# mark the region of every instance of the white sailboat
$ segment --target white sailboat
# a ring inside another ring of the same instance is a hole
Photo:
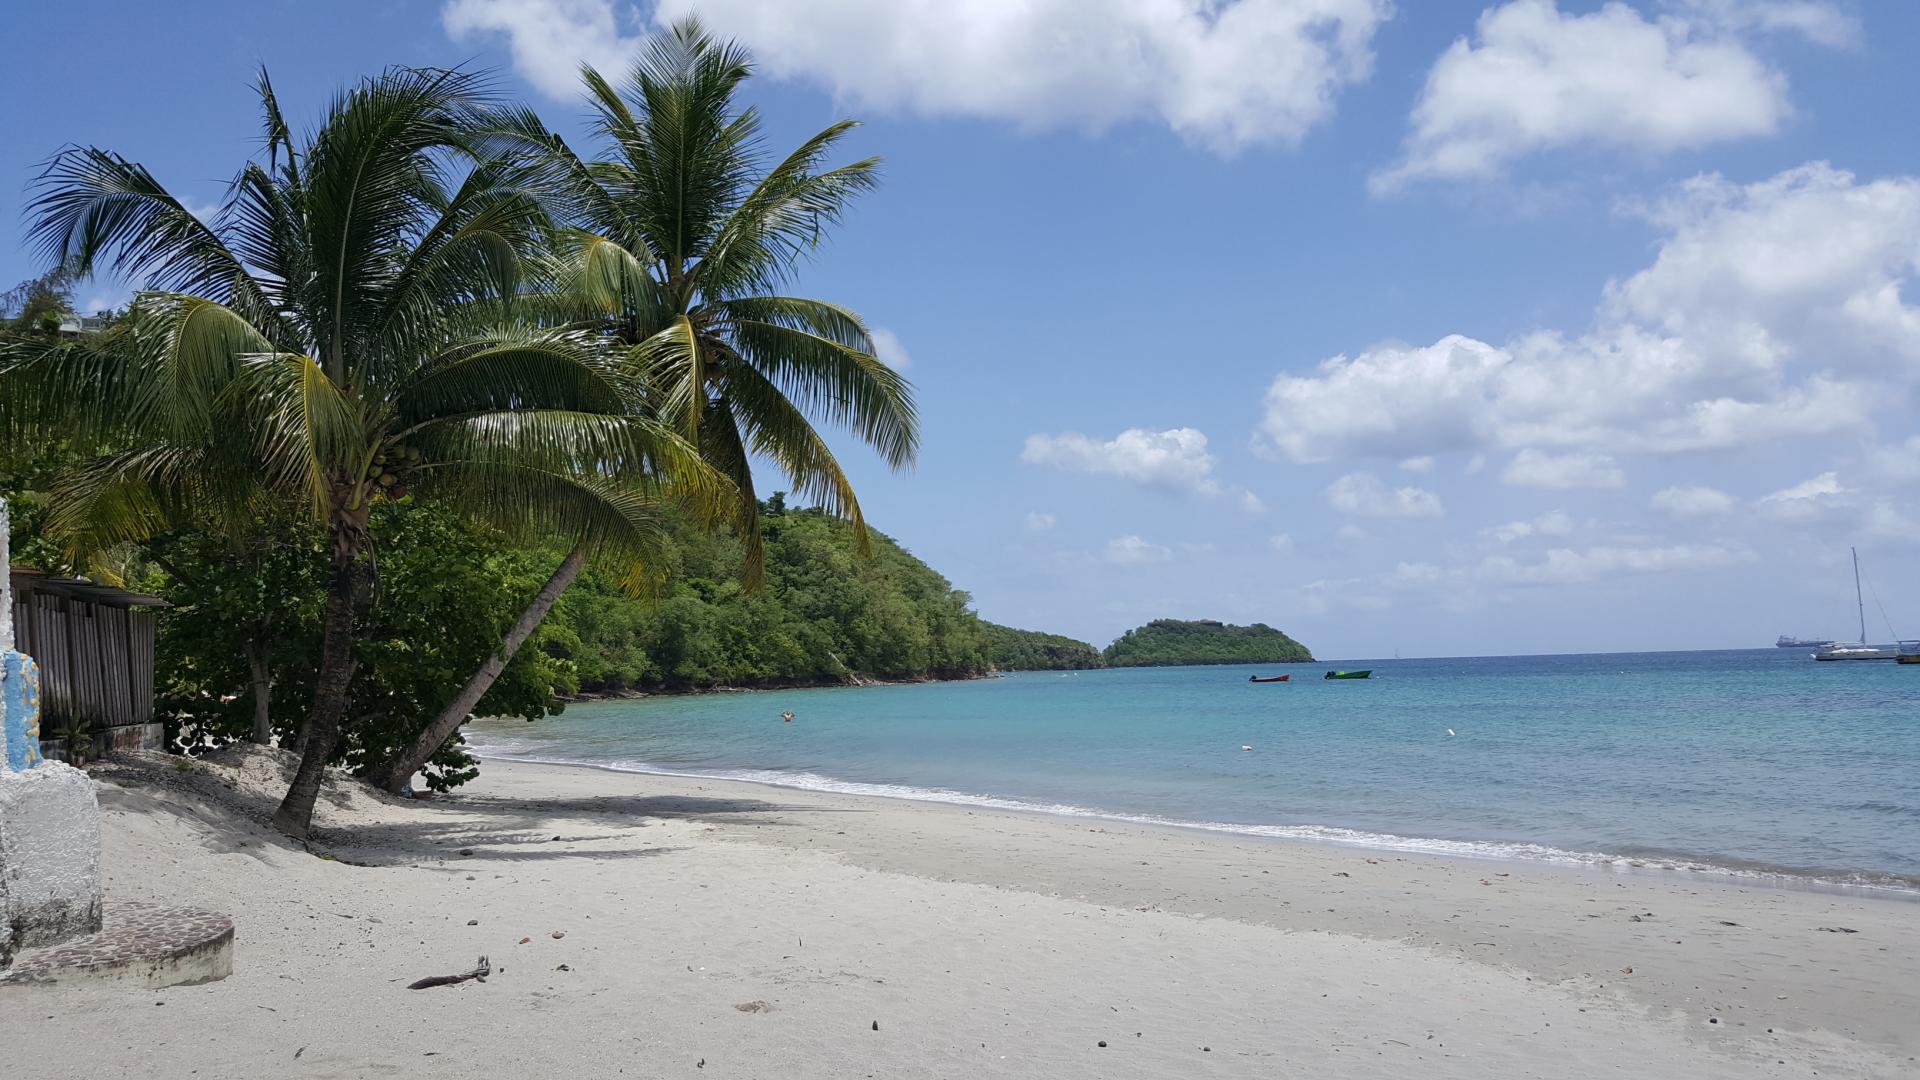
[[[1860,660],[1897,660],[1902,652],[1899,644],[1875,645],[1868,644],[1864,614],[1864,601],[1861,587],[1857,549],[1851,548],[1856,590],[1856,597],[1860,626],[1860,638],[1858,643],[1834,643],[1820,648],[1811,654],[1813,659],[1821,661]]]

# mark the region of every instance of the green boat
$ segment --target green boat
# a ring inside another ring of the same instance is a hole
[[[1329,671],[1325,673],[1324,679],[1365,679],[1371,677],[1372,671],[1368,669],[1355,671]]]

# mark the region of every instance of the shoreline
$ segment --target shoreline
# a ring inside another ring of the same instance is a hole
[[[975,674],[931,674],[917,677],[895,678],[860,675],[841,680],[773,680],[745,685],[692,686],[676,688],[640,688],[617,691],[586,691],[557,697],[568,704],[602,701],[641,700],[656,697],[681,697],[714,694],[753,693],[796,690],[902,686],[985,680],[1019,674],[1074,673],[1093,671],[1190,667],[1275,666],[1334,663],[1309,657],[1296,660],[1257,661],[1231,660],[1170,663],[1103,665],[1094,667],[1024,668],[991,668]]]
[[[565,705],[605,701],[624,701],[719,694],[742,694],[800,690],[831,689],[848,689],[891,686],[907,686],[953,682],[968,682],[1002,677],[1007,673],[991,670],[970,675],[932,675],[910,678],[882,678],[862,675],[839,681],[773,680],[752,685],[641,689],[617,691],[599,691],[557,696]]]
[[[1333,825],[1271,825],[1174,819],[1060,804],[1045,804],[1021,798],[849,780],[812,773],[825,784],[810,784],[782,779],[776,770],[740,770],[733,773],[678,770],[656,767],[486,753],[482,744],[467,743],[467,752],[486,765],[527,765],[595,770],[617,774],[747,785],[793,791],[1027,815],[1062,821],[1091,821],[1288,845],[1527,866],[1590,870],[1607,874],[1686,881],[1722,882],[1808,893],[1883,897],[1906,903],[1920,903],[1920,879],[1890,872],[1821,870],[1678,854],[1639,854],[1565,849],[1530,841],[1470,840],[1368,831]]]
[[[0,1018],[20,1059],[57,1064],[46,1076],[167,1075],[626,1075],[815,1080],[853,1076],[990,1080],[1361,1075],[1396,1080],[1526,1080],[1567,1070],[1692,1080],[1910,1076],[1920,1052],[1920,988],[1912,977],[1920,926],[1907,902],[1531,864],[1498,864],[745,783],[491,760],[479,780],[442,799],[398,800],[336,773],[327,777],[311,849],[286,842],[265,825],[294,765],[290,754],[241,745],[192,763],[134,752],[96,766],[108,901],[185,903],[231,913],[236,923],[234,975],[220,982],[158,991],[0,987]],[[472,967],[477,952],[495,964],[488,981],[413,992],[413,980]]]

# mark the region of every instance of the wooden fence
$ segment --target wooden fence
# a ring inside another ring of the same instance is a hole
[[[40,670],[43,738],[52,741],[68,727],[90,731],[95,753],[138,746],[158,746],[161,737],[154,716],[154,657],[156,621],[153,609],[165,604],[159,598],[72,579],[54,578],[34,571],[11,571],[16,648],[34,659]]]

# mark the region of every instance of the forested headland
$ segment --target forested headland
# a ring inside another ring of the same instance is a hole
[[[1089,643],[1061,635],[1014,628],[982,620],[981,626],[990,660],[994,668],[1004,671],[1033,670],[1066,670],[1096,668],[1105,666],[1100,651]]]

